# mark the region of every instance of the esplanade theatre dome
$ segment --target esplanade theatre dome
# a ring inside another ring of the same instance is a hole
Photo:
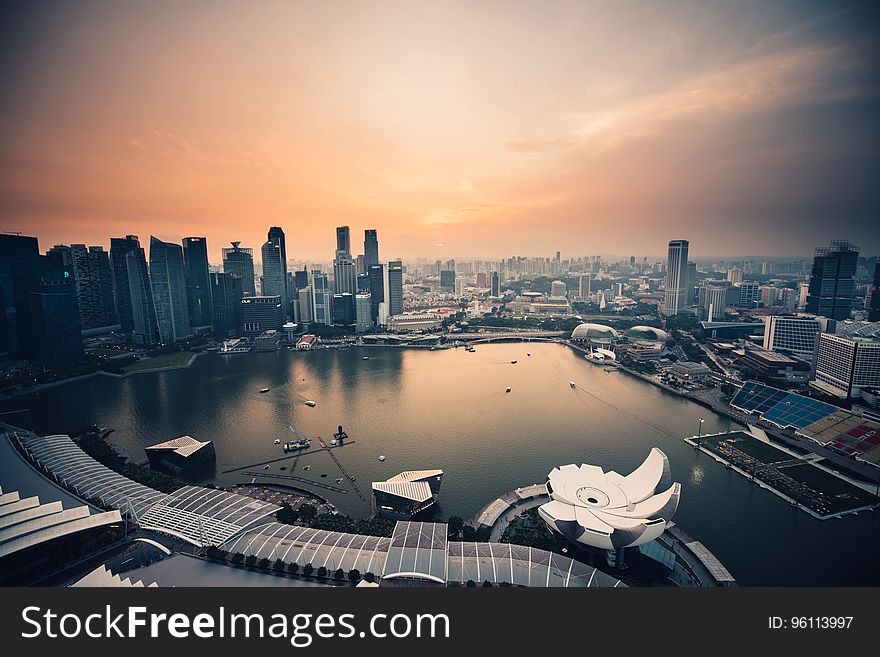
[[[665,342],[669,336],[667,332],[659,328],[650,326],[635,326],[624,332],[625,337],[635,340],[659,342]]]
[[[619,336],[618,332],[610,326],[592,323],[582,323],[572,330],[571,339],[578,340],[588,340],[594,342],[610,342]]]

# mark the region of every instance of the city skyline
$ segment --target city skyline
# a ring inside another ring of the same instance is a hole
[[[3,78],[9,94],[2,133],[0,229],[38,235],[44,245],[79,243],[109,247],[110,236],[132,234],[177,243],[187,234],[207,237],[212,264],[231,239],[259,252],[269,226],[280,226],[289,237],[288,260],[331,261],[333,228],[351,225],[356,256],[364,228],[379,231],[383,257],[505,257],[512,254],[611,253],[662,256],[669,238],[686,238],[700,257],[728,257],[760,250],[783,257],[811,257],[815,245],[850,237],[865,255],[880,252],[880,235],[866,229],[876,217],[877,197],[871,174],[876,168],[877,49],[871,9],[852,3],[779,3],[764,7],[693,4],[615,7],[588,3],[488,3],[477,7],[456,3],[230,5],[223,13],[198,3],[174,7],[172,23],[165,3],[129,7],[96,2],[46,10],[39,2],[7,10]]]

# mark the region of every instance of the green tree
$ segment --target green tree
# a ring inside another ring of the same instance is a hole
[[[267,558],[261,558],[258,562],[258,567],[265,570],[269,569],[272,565],[270,560]]]
[[[246,557],[244,561],[245,565],[249,567],[253,567],[257,564],[257,559],[256,555],[251,554]]]
[[[311,576],[314,571],[314,569],[311,563],[307,563],[303,568],[303,574],[307,576]]]
[[[353,569],[348,572],[348,577],[351,582],[354,583],[358,582],[362,577],[358,569]]]
[[[345,576],[345,572],[340,568],[339,568],[335,571],[334,572],[333,577],[334,579],[339,581],[343,580]]]
[[[459,537],[461,533],[464,524],[462,518],[454,515],[449,517],[448,522],[447,520],[448,533],[450,537]]]
[[[317,514],[317,510],[313,505],[309,504],[302,504],[298,510],[300,519],[307,524],[311,526],[311,523],[315,518]]]
[[[273,565],[273,570],[280,573],[286,571],[286,565],[284,561],[280,559],[276,559]]]
[[[299,565],[295,562],[290,562],[287,566],[287,571],[291,574],[297,574],[299,571]]]
[[[327,570],[325,566],[320,566],[317,571],[318,578],[319,577],[326,577],[327,573]]]

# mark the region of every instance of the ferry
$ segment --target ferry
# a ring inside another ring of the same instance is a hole
[[[220,354],[227,355],[241,353],[246,353],[250,351],[250,346],[245,342],[238,338],[224,341],[222,347],[218,350]]]
[[[512,389],[511,387],[507,387],[506,390],[507,393],[510,393]]]
[[[380,455],[378,458],[379,461],[385,461],[386,457],[384,455]]]
[[[572,389],[575,389],[576,387],[576,383],[574,381],[570,381],[570,385]]]
[[[316,406],[316,402],[311,400],[307,400],[303,403],[308,406],[311,407],[315,407]]]
[[[268,387],[264,387],[259,390],[260,393],[266,393],[270,391],[270,388]]]
[[[309,448],[309,439],[304,438],[289,441],[284,444],[282,448],[285,453]]]

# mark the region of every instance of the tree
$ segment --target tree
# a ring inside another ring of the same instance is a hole
[[[291,574],[297,574],[299,571],[299,566],[296,562],[292,562],[287,565],[287,571]]]
[[[327,573],[327,570],[325,566],[320,566],[318,569],[317,573],[318,577],[326,577]]]
[[[358,582],[362,577],[358,569],[353,569],[348,572],[348,577],[351,582],[354,583]]]
[[[254,567],[257,563],[257,559],[256,555],[251,554],[246,557],[244,562],[246,566],[250,567]]]
[[[228,556],[228,561],[233,564],[239,564],[243,563],[244,559],[244,554],[236,552]]]
[[[261,558],[258,563],[258,567],[261,569],[269,569],[271,565],[271,561],[267,558]]]
[[[280,523],[289,524],[295,523],[299,516],[298,511],[294,509],[288,504],[285,502],[276,514],[276,518]]]
[[[299,507],[298,512],[299,518],[309,526],[317,514],[317,511],[313,505],[309,504],[303,504]]]
[[[286,571],[286,565],[284,561],[279,558],[275,560],[273,566],[273,570],[280,573]]]
[[[488,580],[484,580],[482,587],[491,587],[494,585]]]
[[[307,563],[303,568],[303,574],[307,576],[313,575],[312,574],[314,570],[314,569],[311,563]]]
[[[339,568],[335,571],[334,572],[333,577],[334,579],[339,581],[343,580],[345,576],[345,572],[340,568]]]
[[[476,583],[472,580],[468,580],[465,586],[471,588],[476,587]]]
[[[366,572],[363,577],[366,582],[373,583],[375,580],[375,575],[371,572]]]
[[[450,516],[447,522],[449,536],[454,537],[459,537],[463,527],[463,521],[461,517],[457,516]]]

